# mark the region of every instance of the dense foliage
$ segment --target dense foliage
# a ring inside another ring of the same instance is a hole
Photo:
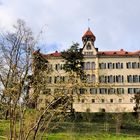
[[[74,43],[68,50],[62,52],[62,56],[66,61],[64,66],[64,70],[67,72],[74,72],[78,75],[81,76],[79,75],[84,75],[83,68],[83,61],[84,57],[83,56],[82,51],[79,47],[79,44],[78,43]]]

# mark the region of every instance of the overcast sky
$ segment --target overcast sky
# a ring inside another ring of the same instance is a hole
[[[15,23],[18,18],[25,20],[32,29],[36,36],[40,31],[43,27],[43,31],[44,31],[40,37],[40,39],[43,45],[41,49],[47,52],[55,51],[56,50],[60,51],[65,49],[69,47],[73,42],[79,42],[81,47],[82,45],[81,37],[88,28],[88,24],[96,37],[95,46],[99,48],[99,50],[118,50],[122,48],[129,51],[133,51],[140,50],[140,0],[0,0],[0,30],[8,29],[11,25]],[[88,23],[88,18],[90,18],[90,22]]]

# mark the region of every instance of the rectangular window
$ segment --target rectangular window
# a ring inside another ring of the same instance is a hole
[[[140,93],[140,88],[128,88],[128,93],[131,94],[136,93],[134,94]]]
[[[110,103],[113,103],[113,99],[110,99]]]
[[[97,89],[95,88],[90,88],[90,94],[96,94],[97,93]]]
[[[82,99],[81,102],[84,103],[85,101],[85,99]]]
[[[95,99],[92,99],[92,103],[95,103]]]
[[[118,102],[121,103],[122,103],[122,99],[119,99]]]
[[[103,75],[99,77],[100,84],[101,83],[106,83],[107,81],[107,77]]]
[[[137,69],[135,68],[139,68],[138,63],[136,62],[132,62],[132,68]]]
[[[134,88],[134,93],[138,94],[139,92],[140,94],[140,88]]]
[[[100,69],[106,69],[106,63],[100,63],[99,65]]]
[[[85,94],[86,93],[86,89],[85,88],[81,88],[80,90],[79,88],[80,94]]]
[[[117,94],[123,94],[124,92],[124,88],[117,88]]]
[[[138,81],[139,83],[139,76],[137,75],[133,75],[133,82],[137,83]]]
[[[134,93],[134,92],[133,88],[128,88],[128,94],[130,94]]]
[[[108,94],[114,94],[115,92],[115,88],[112,88],[108,89]]]
[[[103,99],[101,99],[101,103],[104,103],[106,101]]]
[[[105,88],[101,88],[99,90],[101,95],[102,94],[106,94],[107,93],[107,89]]]
[[[114,78],[111,74],[109,77],[108,75],[108,81],[109,83],[113,83],[114,82]]]

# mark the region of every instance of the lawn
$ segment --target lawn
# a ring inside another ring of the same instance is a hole
[[[0,140],[3,140],[3,136],[2,138],[3,135],[8,135],[6,134],[9,128],[9,121],[7,120],[0,120]]]
[[[6,140],[6,138],[2,136],[0,136],[0,140]]]
[[[135,136],[121,135],[110,134],[104,133],[92,134],[88,134],[72,133],[54,133],[56,134],[52,134],[48,135],[47,140],[140,140],[140,137],[139,136]],[[42,139],[45,140],[46,140],[46,138]]]
[[[58,127],[52,131],[51,131],[49,135],[45,136],[44,136],[42,140],[140,140],[140,134],[139,136],[140,128],[140,124],[137,123],[133,121],[128,121],[128,117],[126,120],[125,118],[125,123],[124,123],[120,133],[122,133],[117,135],[115,133],[115,126],[110,120],[107,124],[98,117],[99,121],[97,120],[94,122],[55,122],[55,125],[57,123],[58,123]],[[6,140],[6,138],[5,138],[7,135],[9,127],[9,121],[7,120],[0,120],[0,140]],[[52,123],[52,127],[54,125],[54,123]],[[107,130],[106,127],[106,126],[108,126]],[[132,118],[131,120],[133,120]]]

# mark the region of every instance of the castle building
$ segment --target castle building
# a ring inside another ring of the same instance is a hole
[[[92,32],[89,27],[88,29],[84,34],[82,38],[83,43],[82,52],[84,56],[84,70],[86,74],[87,78],[87,82],[89,83],[89,86],[83,87],[80,90],[81,95],[80,100],[75,98],[73,105],[74,110],[77,112],[84,112],[88,111],[93,112],[98,112],[102,111],[109,112],[133,112],[134,110],[135,102],[133,98],[135,94],[140,94],[140,50],[133,52],[129,52],[122,49],[117,51],[100,51],[95,47],[94,43],[96,38]],[[68,76],[64,70],[63,71],[63,66],[65,63],[64,59],[61,57],[61,53],[56,51],[55,53],[49,54],[44,55],[48,60],[52,67],[53,71],[50,77],[50,85],[57,85],[57,81],[62,80],[67,80]],[[53,91],[59,87],[55,86],[49,86],[48,91]],[[45,98],[42,98],[42,102],[46,103],[45,102]],[[40,104],[40,108],[41,106],[44,104]]]

